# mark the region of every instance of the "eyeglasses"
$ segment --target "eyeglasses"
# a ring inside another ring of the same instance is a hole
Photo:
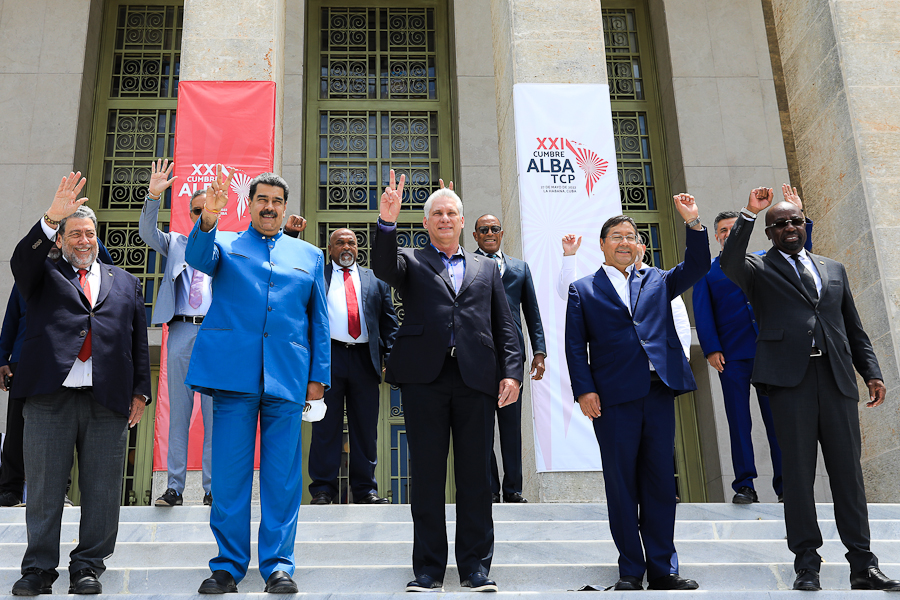
[[[501,226],[482,226],[477,229],[481,235],[485,235],[490,232],[491,233],[500,233],[502,230]]]
[[[201,215],[202,211],[202,208],[193,208],[191,211],[192,214],[196,216],[197,216]]]
[[[618,244],[624,241],[630,244],[634,244],[637,240],[637,236],[632,234],[627,235],[623,236],[619,234],[615,234],[608,236],[608,240],[614,243]]]
[[[777,229],[781,229],[785,228],[788,224],[792,225],[797,228],[801,227],[805,225],[805,218],[798,216],[790,219],[780,219],[776,221],[770,225],[765,228],[768,229],[773,228]]]

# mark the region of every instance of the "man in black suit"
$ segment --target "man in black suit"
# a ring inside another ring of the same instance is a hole
[[[357,264],[358,248],[356,234],[350,229],[342,228],[334,231],[329,239],[328,250],[332,261],[324,267],[331,343],[331,386],[325,393],[324,399],[327,409],[323,419],[313,423],[308,465],[312,498],[311,504],[322,505],[329,504],[339,495],[338,480],[341,457],[345,399],[350,449],[349,474],[350,492],[356,504],[387,504],[390,500],[378,496],[374,470],[377,463],[377,427],[379,403],[379,386],[382,375],[382,357],[389,354],[398,326],[388,285],[375,277],[372,271]]]
[[[98,579],[105,569],[104,560],[112,554],[116,540],[127,431],[139,422],[151,392],[145,304],[139,280],[117,267],[99,263],[95,213],[83,205],[87,198],[75,199],[86,182],[78,172],[63,178],[49,209],[18,244],[10,262],[17,286],[27,301],[28,337],[24,343],[12,396],[24,398],[24,455],[28,484],[26,515],[28,543],[22,563],[22,577],[12,586],[14,595],[50,594],[57,572],[62,511],[67,479],[72,464],[73,448],[77,449],[82,500],[79,542],[70,555],[70,594],[98,594],[103,590]],[[55,262],[46,259],[54,241],[63,258]]]
[[[821,532],[818,528],[813,490],[817,457],[817,444],[821,444],[833,496],[835,520],[851,568],[851,589],[900,590],[900,581],[890,580],[879,570],[877,558],[871,551],[866,499],[860,462],[861,448],[858,409],[858,395],[854,367],[864,379],[870,394],[869,408],[882,404],[886,390],[873,348],[857,313],[843,264],[805,250],[806,235],[805,220],[800,207],[785,201],[772,206],[766,214],[766,234],[774,246],[763,256],[746,252],[757,214],[771,204],[773,196],[770,187],[752,190],[748,203],[735,223],[720,258],[721,270],[744,291],[753,306],[760,329],[751,381],[769,396],[777,436],[783,453],[784,510],[789,548],[795,553],[795,590],[819,590]]]
[[[540,313],[531,273],[527,263],[502,252],[501,247],[503,232],[500,221],[495,215],[485,214],[476,221],[473,236],[479,248],[475,253],[484,255],[497,262],[524,358],[525,349],[521,320],[523,311],[528,328],[533,355],[529,373],[533,380],[540,380],[544,374],[546,350]],[[502,497],[505,503],[527,503],[522,494],[523,487],[521,437],[521,403],[517,402],[511,406],[497,412],[503,466]],[[493,503],[501,502],[501,484],[496,456],[492,448],[491,455],[491,482]],[[519,401],[523,392],[520,388]]]
[[[462,202],[451,189],[440,189],[425,201],[423,225],[429,233],[430,245],[420,249],[398,248],[396,221],[400,211],[405,175],[397,186],[393,169],[390,173],[390,184],[382,196],[375,241],[373,266],[376,276],[398,289],[403,299],[405,315],[387,363],[386,380],[401,387],[412,477],[411,510],[414,523],[413,568],[416,578],[407,584],[407,591],[432,591],[441,589],[447,561],[447,544],[444,506],[447,458],[452,431],[457,503],[456,558],[462,586],[475,591],[497,591],[496,583],[488,578],[493,549],[489,462],[495,405],[502,407],[517,401],[522,372],[522,354],[496,262],[465,251],[458,242],[464,223]]]

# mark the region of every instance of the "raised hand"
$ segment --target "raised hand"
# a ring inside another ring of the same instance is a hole
[[[789,184],[785,183],[782,187],[783,196],[785,200],[794,204],[802,211],[802,207],[803,208],[801,199],[797,193],[796,187],[792,188]]]
[[[293,214],[288,216],[284,226],[285,233],[299,233],[305,230],[307,223],[306,219],[298,215]]]
[[[380,211],[379,216],[383,221],[391,223],[396,222],[400,212],[402,199],[402,193],[405,182],[405,174],[401,175],[399,185],[396,181],[394,169],[390,169],[390,175],[389,186],[385,188],[380,201]]]
[[[761,187],[751,191],[748,200],[747,209],[755,214],[757,214],[771,205],[774,196],[772,188]]]
[[[439,186],[441,190],[445,187],[442,179],[439,179]],[[451,180],[449,183],[448,189],[452,191],[453,191],[453,183]]]
[[[674,196],[675,207],[685,222],[693,221],[699,217],[699,209],[694,200],[693,195],[682,193]],[[700,229],[703,227],[699,224],[693,228],[696,229]]]
[[[223,171],[223,166],[217,163],[216,172],[216,181],[211,183],[206,192],[205,206],[215,212],[221,211],[227,205],[228,199],[228,193],[234,172],[234,170],[225,178]]]
[[[151,175],[148,187],[149,195],[156,197],[160,197],[163,192],[172,185],[177,176],[169,179],[175,162],[169,163],[167,159],[158,159],[155,163],[151,161]]]
[[[567,234],[562,237],[562,245],[564,252],[564,256],[571,256],[576,254],[582,242],[582,236],[577,236],[574,234]]]
[[[78,198],[78,195],[86,183],[86,178],[81,177],[81,171],[75,173],[71,171],[68,177],[63,177],[50,207],[46,212],[47,217],[54,221],[59,221],[71,215],[82,205],[88,201],[87,197]]]

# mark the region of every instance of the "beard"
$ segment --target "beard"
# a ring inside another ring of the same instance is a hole
[[[339,257],[338,264],[344,267],[349,267],[353,265],[356,260],[352,253],[348,252],[342,252]]]
[[[73,249],[64,247],[62,250],[62,254],[69,263],[76,268],[81,269],[87,269],[96,261],[98,253],[98,248],[94,247],[91,251],[88,258],[83,259],[75,253]]]

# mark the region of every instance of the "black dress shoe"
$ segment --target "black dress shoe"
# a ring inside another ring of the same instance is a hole
[[[207,506],[211,506],[213,502],[213,500],[211,492],[207,492],[204,494],[203,501],[203,505]]]
[[[794,590],[807,591],[817,591],[821,590],[819,577],[819,573],[811,569],[800,569],[794,582],[793,587]]]
[[[643,590],[642,578],[631,576],[621,576],[615,585],[613,590],[620,591],[632,591]]]
[[[278,570],[273,572],[269,577],[266,582],[265,592],[269,593],[288,594],[294,594],[298,593],[298,587],[287,572]]]
[[[417,576],[414,580],[409,582],[406,587],[406,592],[443,592],[443,586],[442,581],[439,581],[425,574],[422,574]]]
[[[199,594],[213,594],[236,593],[238,589],[233,577],[230,573],[224,570],[217,570],[212,573],[211,577],[204,580],[198,590]]]
[[[474,572],[465,580],[461,582],[461,587],[469,588],[474,592],[497,592],[498,590],[497,584],[483,573],[479,572]]]
[[[850,576],[851,589],[875,590],[892,591],[900,591],[900,581],[890,579],[876,567],[869,567],[866,571],[853,574]]]
[[[357,504],[390,504],[390,500],[386,498],[379,497],[376,492],[372,492],[359,500],[353,501]]]
[[[98,579],[95,571],[90,568],[84,568],[70,575],[70,583],[68,593],[85,595],[102,593],[102,586]]]
[[[52,584],[59,575],[53,571],[47,571],[37,568],[32,568],[25,569],[22,577],[14,583],[12,590],[12,594],[18,596],[33,596],[41,594],[52,594]]]
[[[327,505],[332,503],[332,497],[326,492],[317,492],[310,501],[310,505]]]
[[[183,495],[178,493],[173,489],[169,487],[155,502],[155,506],[162,507],[170,507],[183,505]]]
[[[694,580],[682,578],[677,574],[671,574],[648,581],[648,590],[693,590],[699,588],[699,584]]]
[[[504,494],[503,497],[504,502],[509,503],[527,503],[528,501],[523,497],[521,493],[515,492],[508,494]]]
[[[16,494],[12,492],[2,492],[0,495],[0,507],[13,507],[21,503],[21,496]]]
[[[782,503],[784,502],[784,498],[783,494],[781,494],[777,496],[777,501],[778,503]]]
[[[733,504],[750,504],[759,502],[757,492],[748,486],[741,486],[732,499]]]
[[[492,503],[501,503],[501,495],[498,493],[492,493]]]

